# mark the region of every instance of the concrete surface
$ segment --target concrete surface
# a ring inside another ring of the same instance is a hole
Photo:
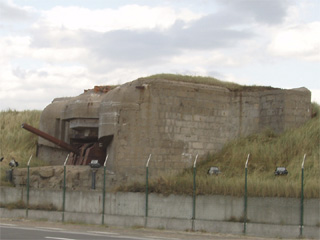
[[[140,226],[162,229],[190,230],[241,234],[243,230],[242,218],[243,214],[243,199],[229,196],[198,196],[196,203],[196,219],[192,221],[192,196],[164,196],[156,194],[150,194],[149,199],[148,218],[145,217],[145,193],[118,193],[106,193],[104,221],[106,225],[134,227]],[[248,215],[247,234],[255,236],[286,237],[299,237],[300,211],[300,200],[291,198],[248,198]],[[93,191],[67,191],[66,195],[64,219],[70,222],[80,222],[94,224],[102,224],[102,192],[91,190]],[[320,199],[305,199],[304,206],[304,236],[317,239],[319,235],[320,216],[319,211]],[[63,198],[62,191],[32,190],[30,194],[30,206],[36,206],[41,203],[52,204],[58,209],[62,210]],[[19,201],[26,202],[26,190],[21,188],[0,187],[0,201],[2,205]],[[62,221],[62,211],[55,211],[33,210],[29,209],[28,217],[32,219],[46,219],[52,221]],[[0,217],[13,218],[26,218],[26,209],[9,210],[5,208],[0,208]]]

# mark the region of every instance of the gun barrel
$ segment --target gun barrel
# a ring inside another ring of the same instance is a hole
[[[78,155],[79,155],[79,150],[75,148],[71,145],[65,142],[50,135],[44,132],[29,125],[25,123],[24,123],[20,126],[23,128],[29,131],[34,134],[39,136],[57,145]]]

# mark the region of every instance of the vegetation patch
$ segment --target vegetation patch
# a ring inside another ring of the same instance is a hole
[[[10,210],[17,209],[25,209],[27,208],[27,204],[24,201],[20,200],[19,201],[6,204],[4,204],[0,203],[0,208],[6,208]],[[51,202],[50,204],[46,204],[30,205],[29,204],[28,209],[33,210],[39,210],[52,211],[56,211],[58,210]]]
[[[161,73],[163,74],[157,74],[142,78],[138,78],[141,80],[145,79],[166,80],[183,82],[187,82],[194,83],[211,85],[226,88],[232,91],[259,91],[264,90],[277,89],[269,86],[268,87],[262,86],[250,86],[240,85],[232,82],[222,81],[212,77],[196,76],[185,75],[173,74]]]
[[[19,201],[6,204],[0,203],[0,208],[6,208],[10,210],[15,209],[24,209],[26,208],[26,204],[21,200]]]
[[[0,111],[0,132],[1,130],[0,139],[0,157],[4,157],[4,160],[0,164],[0,186],[7,186],[11,184],[6,181],[6,170],[10,169],[9,164],[10,160],[13,158],[19,163],[19,167],[26,167],[29,159],[31,155],[33,155],[32,162],[32,166],[43,166],[48,164],[35,157],[36,154],[37,136],[29,133],[21,128],[21,124],[25,122],[29,123],[30,125],[38,127],[40,119],[41,111],[34,110],[22,111],[9,110],[5,111]]]
[[[239,222],[243,223],[244,221],[244,217],[242,216],[238,218],[234,216],[232,216],[226,221],[233,222]],[[248,219],[246,219],[246,222],[250,222],[250,220]]]

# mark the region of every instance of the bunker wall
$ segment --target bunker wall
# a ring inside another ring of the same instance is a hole
[[[152,153],[152,176],[159,176],[163,174],[175,174],[183,169],[192,165],[196,154],[203,155],[219,151],[226,142],[241,136],[246,136],[266,129],[270,129],[278,133],[288,128],[303,124],[309,117],[310,91],[280,90],[232,92],[228,89],[198,84],[191,84],[172,82],[166,84],[153,82],[148,87],[141,89],[134,84],[128,84],[122,91],[118,91],[116,96],[109,95],[102,104],[101,110],[99,136],[106,134],[113,136],[113,171],[119,173],[132,180],[143,179],[145,174],[145,166],[148,156]],[[127,97],[121,98],[122,94]]]
[[[279,133],[302,124],[311,117],[311,92],[305,88],[290,90],[285,90],[264,88],[240,91],[231,91],[226,88],[203,84],[180,82],[164,80],[137,80],[118,87],[105,94],[94,94],[87,92],[75,98],[54,102],[46,108],[43,114],[40,126],[45,131],[67,142],[90,129],[90,134],[95,133],[99,139],[105,144],[109,158],[107,166],[109,170],[115,172],[119,179],[134,180],[144,179],[145,173],[145,165],[149,155],[152,154],[151,162],[152,166],[151,176],[155,177],[165,174],[175,174],[192,165],[196,155],[202,156],[219,151],[227,142],[239,137],[248,135],[269,129]],[[50,162],[49,157],[59,158],[67,152],[43,140],[39,140],[39,154]],[[64,157],[59,161],[59,165],[64,161]]]

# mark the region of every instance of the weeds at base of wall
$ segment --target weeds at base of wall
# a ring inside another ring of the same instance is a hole
[[[5,187],[15,187],[15,185],[13,183],[9,182],[5,179],[4,180],[0,178],[0,186]]]
[[[0,208],[7,208],[8,210],[19,209],[24,209],[26,208],[26,204],[21,200],[16,202],[5,204],[1,204],[0,202]]]
[[[238,218],[234,216],[232,216],[226,221],[231,222],[238,222],[243,223],[244,221],[244,217],[242,216]],[[250,221],[250,219],[247,219],[246,222],[249,223]]]
[[[63,221],[65,222],[61,222],[66,225],[67,224],[76,225],[89,226],[93,224],[84,223],[86,222],[74,221]]]
[[[132,229],[141,229],[145,227],[140,225],[139,225],[135,225],[130,228]]]
[[[52,204],[45,204],[33,205],[29,206],[29,209],[36,210],[43,210],[52,211],[56,211],[59,209],[56,207],[51,203]]]
[[[195,232],[203,233],[207,233],[209,232],[203,229],[197,230],[188,229],[183,230],[186,232],[190,232],[197,233]]]
[[[47,222],[50,220],[46,218],[40,218],[38,219],[33,219],[33,221],[40,222]]]
[[[0,204],[0,208],[7,208],[8,210],[19,209],[26,209],[27,207],[26,203],[23,203],[25,202],[21,200],[16,202],[5,204]],[[39,210],[51,211],[55,211],[59,210],[52,204],[39,204],[37,205],[29,205],[28,208],[30,210]]]

